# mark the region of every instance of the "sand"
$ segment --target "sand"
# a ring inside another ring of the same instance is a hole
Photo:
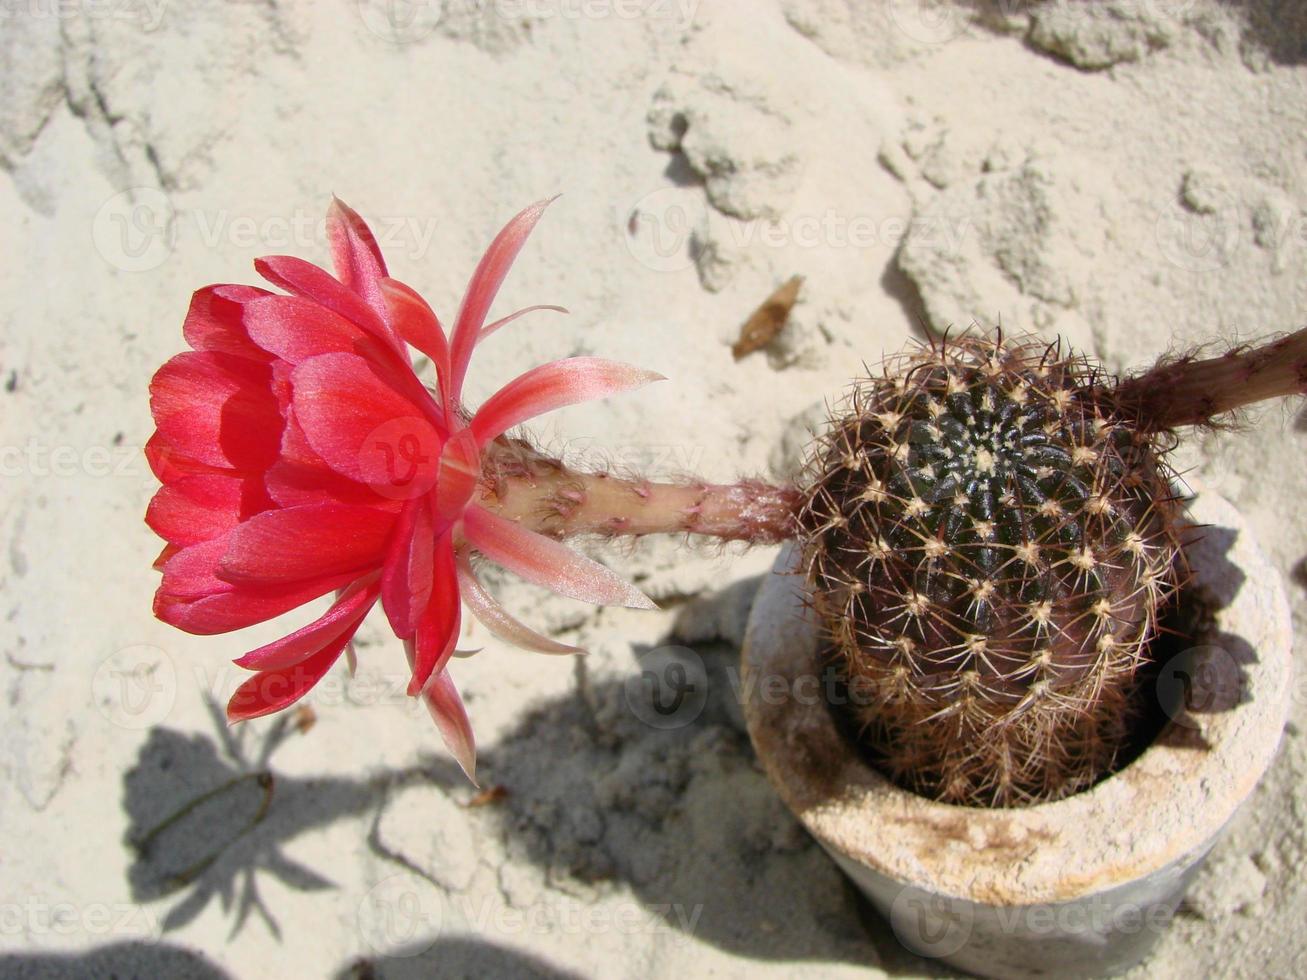
[[[484,651],[455,665],[481,744],[482,797],[460,777],[425,715],[403,697],[404,657],[379,620],[364,627],[355,678],[341,664],[309,699],[314,713],[227,729],[214,712],[244,675],[229,660],[286,630],[280,623],[225,637],[188,637],[151,619],[156,540],[140,520],[155,484],[139,453],[152,428],[144,389],[153,370],[181,347],[180,325],[190,291],[209,282],[253,282],[252,258],[278,252],[326,261],[321,218],[333,192],[373,221],[393,270],[449,317],[481,250],[502,222],[527,202],[561,192],[509,279],[497,308],[557,302],[573,312],[519,322],[477,354],[469,402],[541,360],[583,352],[634,361],[671,379],[640,393],[552,415],[534,434],[575,461],[657,476],[781,476],[793,469],[807,426],[858,370],[911,338],[976,321],[1068,339],[1125,371],[1168,349],[1301,327],[1307,310],[1306,15],[1274,0],[1120,0],[1108,3],[893,0],[461,0],[188,4],[172,0],[18,0],[0,6],[0,255],[0,542],[0,690],[0,976],[261,977],[276,968],[307,976],[938,976],[937,964],[905,954],[784,808],[758,768],[736,702],[738,640],[750,595],[775,554],[660,542],[600,552],[665,606],[659,614],[591,609],[498,576],[493,583],[515,612],[592,651],[584,661],[514,652],[475,629],[466,641]],[[1281,756],[1206,868],[1172,931],[1140,976],[1305,976],[1307,689],[1299,680]],[[1253,412],[1242,429],[1188,440],[1177,461],[1243,509],[1287,583],[1297,625],[1307,616],[1304,427],[1295,405]],[[735,362],[729,349],[752,308],[793,274],[806,280],[788,327],[766,350]],[[670,718],[652,712],[639,669],[651,657],[706,680],[706,695]]]

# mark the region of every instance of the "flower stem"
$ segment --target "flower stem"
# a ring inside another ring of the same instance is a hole
[[[622,478],[610,473],[576,471],[518,441],[502,440],[487,448],[483,461],[483,482],[477,504],[530,529],[559,539],[575,535],[636,536],[654,533],[684,533],[758,544],[776,543],[795,536],[800,495],[797,489],[748,479],[734,484],[684,483],[656,483],[637,478]]]
[[[1162,361],[1147,371],[1123,382],[1114,393],[1122,410],[1138,418],[1145,428],[1156,431],[1187,425],[1209,424],[1219,416],[1265,399],[1307,392],[1307,328],[1261,346],[1237,348],[1217,357],[1201,360],[1188,356],[1170,362]]]

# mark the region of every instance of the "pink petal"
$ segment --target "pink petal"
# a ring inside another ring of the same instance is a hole
[[[284,669],[261,671],[240,685],[228,703],[227,714],[229,721],[234,722],[262,716],[283,709],[303,697],[325,674],[339,657],[348,640],[348,636],[340,636],[324,644],[319,651],[305,659]]]
[[[342,352],[314,357],[296,367],[293,374],[293,412],[311,447],[332,469],[390,499],[410,499],[427,493],[434,485],[443,438],[419,408],[385,382],[365,359]]]
[[[481,328],[481,332],[477,336],[477,344],[484,340],[501,327],[505,327],[513,321],[528,314],[536,314],[542,310],[547,310],[556,314],[566,314],[568,307],[558,306],[551,306],[547,303],[541,303],[536,306],[525,306],[519,310],[501,318]]]
[[[579,600],[605,605],[621,605],[634,608],[657,609],[656,605],[633,586],[602,565],[569,549],[558,542],[491,513],[478,505],[470,505],[464,513],[463,526],[467,541],[489,559],[511,570],[526,580]]]
[[[447,339],[438,318],[421,296],[402,282],[392,279],[381,280],[381,290],[387,302],[390,319],[397,333],[409,344],[430,358],[435,368],[443,395],[449,381],[450,369],[450,353]]]
[[[542,653],[557,654],[585,653],[581,648],[567,645],[546,637],[532,630],[510,615],[494,597],[489,593],[475,575],[468,556],[461,552],[458,556],[458,576],[460,597],[480,622],[494,635],[518,647]]]
[[[376,309],[361,295],[339,281],[324,270],[304,260],[291,256],[268,256],[255,260],[255,269],[267,280],[293,294],[306,297],[342,316],[383,341],[393,350],[399,351],[399,342]]]
[[[479,443],[483,445],[512,427],[528,419],[560,407],[641,387],[664,376],[616,362],[594,357],[575,357],[542,365],[527,372],[505,385],[481,406],[470,424]]]
[[[318,504],[261,512],[237,527],[231,534],[228,549],[218,566],[217,573],[223,580],[234,583],[285,584],[316,577],[366,571],[380,567],[395,515],[372,507],[335,504]]]
[[[365,298],[369,305],[383,318],[386,314],[386,305],[379,288],[379,280],[387,275],[384,259],[369,227],[355,211],[333,196],[327,215],[327,232],[335,270],[341,282]]]
[[[183,546],[195,544],[227,533],[244,518],[273,506],[259,481],[224,475],[199,474],[185,476],[160,488],[147,508],[146,523],[161,537],[171,543]]]
[[[253,670],[283,670],[302,662],[342,636],[351,638],[378,597],[377,575],[373,574],[357,580],[342,592],[337,600],[323,616],[302,628],[280,639],[249,652],[233,662],[238,666]]]
[[[407,641],[406,649],[411,648],[413,673],[408,690],[409,696],[414,696],[424,688],[434,673],[443,669],[455,648],[461,624],[461,609],[451,535],[445,533],[437,543],[434,552],[433,587],[430,599],[412,641]]]
[[[258,360],[268,360],[267,355],[254,345],[242,326],[242,315],[244,304],[259,297],[271,295],[266,289],[240,285],[223,284],[205,287],[194,292],[183,326],[183,335],[190,346],[197,351],[213,351]]]
[[[565,314],[569,312],[565,307],[541,304],[526,307],[481,328],[479,333],[477,343],[481,342],[498,330],[523,316],[533,312],[544,311],[550,311]]]
[[[435,538],[430,510],[426,496],[406,503],[394,528],[382,575],[381,596],[384,609],[395,635],[402,640],[412,638],[430,600],[432,591]]]
[[[468,778],[475,785],[476,750],[475,739],[463,702],[449,673],[445,670],[435,677],[423,693],[428,708],[445,744]]]
[[[182,353],[171,358],[156,373],[150,383],[150,404],[161,444],[205,465],[254,472],[266,467],[276,458],[282,423],[275,397],[270,388],[271,374],[267,366],[245,358],[210,351]]]
[[[452,411],[460,396],[469,361],[487,314],[512,264],[532,230],[553,199],[536,202],[517,214],[498,234],[482,257],[470,281],[457,318],[451,341],[451,372],[449,389],[445,394],[447,411]]]

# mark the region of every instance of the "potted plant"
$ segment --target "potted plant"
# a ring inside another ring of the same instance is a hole
[[[1120,917],[1130,903],[1170,912],[1193,865],[1268,763],[1283,720],[1288,620],[1275,577],[1236,517],[1211,495],[1199,495],[1189,515],[1164,459],[1179,426],[1208,424],[1253,401],[1302,391],[1307,373],[1307,332],[1207,360],[1180,357],[1118,384],[1087,360],[1042,343],[983,336],[946,340],[888,362],[881,375],[859,381],[817,446],[803,485],[665,483],[573,468],[510,431],[548,409],[642,386],[657,375],[590,356],[553,361],[512,380],[472,413],[460,400],[476,345],[537,306],[485,323],[498,289],[548,201],[523,210],[497,235],[475,271],[450,332],[414,289],[390,277],[375,239],[357,213],[334,201],[327,223],[336,275],[285,255],[259,260],[257,270],[280,290],[216,285],[196,292],[183,328],[192,350],[168,360],[150,384],[156,432],[146,451],[161,484],[146,519],[165,540],[155,614],[191,633],[222,633],[264,621],[332,592],[336,599],[319,619],[235,661],[252,672],[227,707],[233,721],[281,710],[304,696],[343,654],[364,617],[379,602],[410,663],[409,695],[425,700],[449,749],[473,778],[476,743],[451,673],[464,604],[497,636],[547,654],[576,651],[517,622],[478,581],[473,561],[489,560],[564,594],[597,602],[652,605],[632,586],[560,542],[577,534],[616,537],[665,532],[758,543],[798,540],[781,572],[762,593],[745,649],[750,732],[779,791],[831,853],[893,919],[917,901],[930,928],[968,922],[966,942],[947,956],[967,968],[1009,977],[1075,960],[1112,970],[1141,954]],[[1156,732],[1153,691],[1209,678],[1218,712]],[[1164,662],[1158,638],[1175,609],[1194,620],[1193,649],[1214,629],[1239,641],[1238,651]],[[1227,557],[1247,580],[1237,592],[1198,523],[1239,530]],[[1106,901],[1107,925],[1048,932],[1034,918],[1080,912]],[[791,683],[804,678],[830,689],[802,700]],[[1242,670],[1241,698],[1229,698],[1230,660]],[[420,379],[411,352],[427,357],[434,377]]]

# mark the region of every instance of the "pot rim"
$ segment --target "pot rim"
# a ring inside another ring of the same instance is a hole
[[[1003,907],[1072,901],[1200,858],[1257,783],[1275,755],[1290,706],[1291,618],[1281,578],[1253,537],[1250,526],[1231,504],[1209,490],[1198,490],[1188,510],[1195,524],[1210,526],[1202,538],[1185,549],[1194,575],[1190,584],[1216,601],[1214,641],[1197,649],[1195,668],[1211,671],[1204,686],[1238,703],[1211,713],[1182,711],[1132,763],[1088,790],[1062,800],[1022,808],[988,809],[936,802],[899,787],[865,763],[841,735],[820,692],[817,623],[807,603],[804,580],[794,573],[798,549],[788,544],[758,592],[743,643],[741,693],[750,736],[772,782],[788,806],[824,846],[883,875],[947,897]],[[1242,643],[1215,645],[1233,636]]]

